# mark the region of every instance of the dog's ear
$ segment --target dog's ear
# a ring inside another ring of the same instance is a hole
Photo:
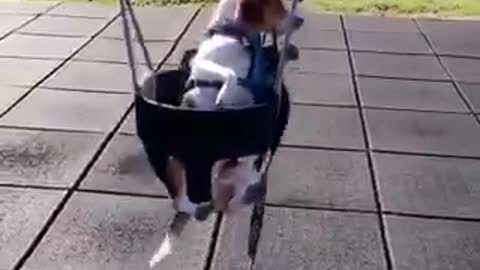
[[[261,0],[239,0],[238,12],[238,16],[243,20],[243,22],[255,28],[263,26],[265,23],[265,8],[264,4],[262,4]]]
[[[244,20],[242,21],[254,29],[260,31],[264,31],[268,30],[277,25],[287,16],[287,11],[284,5],[282,0],[238,0],[239,2],[237,13],[237,16]]]

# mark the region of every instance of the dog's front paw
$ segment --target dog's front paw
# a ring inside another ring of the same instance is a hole
[[[288,61],[296,61],[298,60],[300,55],[298,47],[292,44],[291,44],[287,47],[286,56]]]
[[[213,212],[214,208],[213,204],[210,202],[206,202],[208,203],[203,203],[197,206],[196,210],[194,215],[196,220],[201,221],[205,221],[210,215]]]

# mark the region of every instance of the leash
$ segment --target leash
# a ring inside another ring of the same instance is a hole
[[[263,221],[267,189],[268,183],[267,178],[267,172],[269,171],[273,158],[273,148],[264,156],[265,165],[261,170],[262,174],[261,183],[265,192],[260,200],[254,203],[253,209],[250,218],[250,230],[248,238],[248,255],[250,258],[250,270],[253,269],[256,257],[258,244],[260,238],[261,230],[263,226]],[[284,100],[283,85],[283,76],[288,58],[287,56],[292,35],[295,29],[291,29],[286,33],[283,46],[280,52],[280,57],[275,76],[274,87],[273,89],[278,97],[275,120],[273,124],[278,125],[281,115],[282,104]],[[298,7],[298,3],[304,0],[292,0],[289,16],[289,20],[293,20],[295,16]],[[274,29],[272,32],[273,46],[278,52],[278,34]]]

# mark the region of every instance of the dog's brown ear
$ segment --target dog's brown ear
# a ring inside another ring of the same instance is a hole
[[[239,0],[238,14],[243,21],[245,23],[252,27],[256,28],[261,27],[265,24],[265,8],[264,4],[262,4],[261,0]]]
[[[245,23],[252,28],[260,31],[264,31],[269,29],[280,23],[287,14],[287,10],[286,10],[282,0],[239,0],[237,14],[243,21]]]

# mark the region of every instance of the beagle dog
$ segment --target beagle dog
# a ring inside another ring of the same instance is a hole
[[[281,0],[220,0],[209,24],[210,36],[202,42],[188,65],[191,75],[181,102],[182,106],[203,110],[217,110],[225,108],[250,106],[257,102],[259,97],[264,97],[268,94],[261,91],[271,91],[271,87],[262,87],[273,82],[271,71],[260,70],[264,74],[256,74],[253,81],[248,79],[252,72],[252,66],[258,64],[251,52],[243,42],[246,38],[249,43],[259,42],[260,33],[274,29],[280,34],[284,33],[288,30],[298,30],[304,21],[299,17],[291,16]],[[170,182],[174,182],[173,205],[178,214],[158,251],[151,260],[150,265],[155,265],[167,255],[171,253],[171,245],[176,242],[171,238],[177,238],[180,233],[177,227],[182,227],[191,215],[198,220],[205,220],[212,211],[222,212],[228,215],[251,203],[265,192],[261,187],[260,182],[266,162],[259,165],[259,157],[256,155],[231,159],[217,160],[211,168],[212,202],[197,204],[190,201],[187,195],[187,186],[185,166],[182,162],[172,157],[168,161],[166,175]]]
[[[252,65],[260,66],[259,61],[252,57],[252,53],[244,44],[244,38],[260,47],[260,33],[274,29],[281,34],[291,29],[298,30],[304,21],[299,17],[289,15],[288,11],[281,0],[221,0],[216,9],[208,26],[211,31],[210,36],[201,43],[189,66],[190,72],[190,89],[183,95],[182,106],[203,110],[216,110],[225,108],[249,106],[268,96],[266,92],[272,89],[264,86],[274,82],[272,72],[264,67],[253,69],[253,79],[245,79],[252,75]],[[190,202],[186,196],[185,179],[185,173],[179,175],[178,170],[182,170],[182,164],[178,161],[172,159],[172,173],[179,185],[179,196],[173,200],[175,209],[181,212],[191,213],[198,219],[205,219],[207,214],[213,210],[229,213],[251,202],[253,194],[246,194],[247,190],[256,193],[255,184],[259,183],[262,172],[256,164],[259,156],[248,156],[232,160],[220,160],[215,163],[212,169],[212,190],[213,204],[201,208]]]

